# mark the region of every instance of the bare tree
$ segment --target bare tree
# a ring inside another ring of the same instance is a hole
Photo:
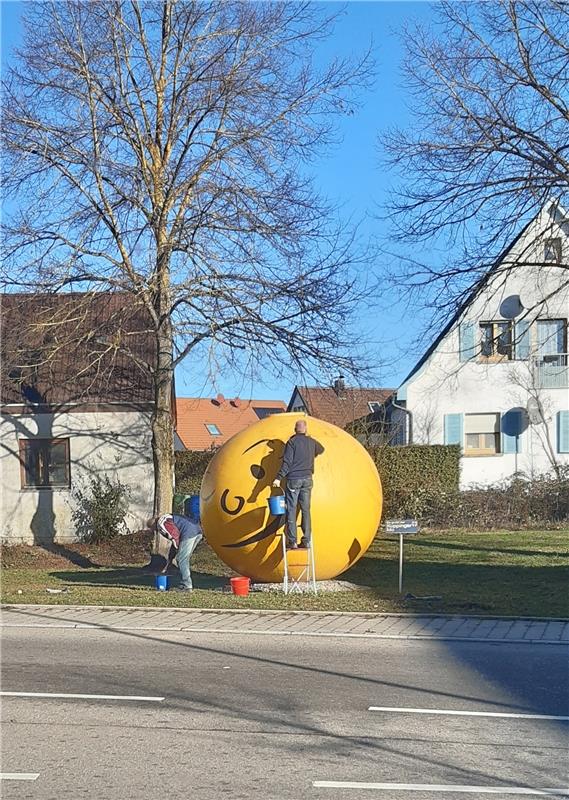
[[[152,420],[156,510],[170,508],[173,462],[171,402],[174,368],[191,353],[203,355],[207,347],[223,367],[266,362],[300,365],[308,372],[321,363],[348,373],[358,369],[348,323],[357,293],[353,235],[337,226],[333,210],[316,192],[308,175],[308,162],[320,148],[333,141],[333,116],[352,110],[354,89],[367,84],[370,68],[367,56],[357,63],[337,60],[321,71],[311,62],[315,45],[330,32],[333,20],[309,3],[194,2],[121,0],[94,3],[59,2],[27,4],[24,44],[5,80],[3,127],[5,190],[15,210],[6,221],[6,259],[1,281],[6,291],[40,292],[127,293],[147,317],[156,348],[156,364],[150,365],[155,389],[155,410]],[[128,336],[113,345],[128,353]]]
[[[561,205],[569,198],[569,6],[561,0],[498,0],[480,3],[438,3],[434,25],[405,30],[407,56],[404,71],[413,99],[412,122],[408,130],[393,130],[383,138],[389,164],[403,177],[393,194],[389,212],[395,228],[395,239],[406,246],[400,250],[396,278],[406,294],[431,309],[434,325],[449,317],[520,229],[547,204]],[[560,289],[568,284],[567,253],[543,261],[560,269]],[[417,242],[428,242],[438,247],[429,264],[420,258]],[[536,260],[529,252],[503,262],[500,269],[506,273],[527,259]]]

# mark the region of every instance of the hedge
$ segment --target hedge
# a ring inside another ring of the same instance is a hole
[[[407,516],[421,518],[425,512],[441,499],[451,496],[456,496],[459,490],[460,466],[461,449],[458,445],[415,445],[411,446],[384,446],[367,448],[378,469],[382,483],[384,498],[383,518]]]
[[[383,518],[418,517],[422,527],[446,528],[457,527],[476,530],[566,527],[569,523],[569,467],[560,468],[558,475],[543,475],[530,480],[519,474],[496,486],[473,488],[467,491],[459,491],[460,451],[459,446],[427,445],[367,448],[380,473],[384,494]],[[195,494],[199,492],[202,476],[216,450],[212,449],[204,452],[181,451],[176,453],[176,491],[185,494]]]
[[[418,445],[406,447],[386,447],[368,448],[381,476],[384,495],[384,516],[421,516],[426,509],[432,505],[434,499],[443,496],[454,495],[458,492],[459,476],[460,448],[456,446],[430,445]],[[179,451],[175,453],[176,473],[176,492],[186,494],[195,494],[199,492],[202,476],[216,449],[211,449],[203,452]]]
[[[217,450],[213,448],[205,451],[190,451],[188,450],[175,452],[175,478],[176,492],[184,494],[199,494],[202,478],[207,466]]]

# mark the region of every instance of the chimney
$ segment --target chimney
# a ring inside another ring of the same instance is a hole
[[[333,387],[337,395],[340,396],[345,393],[345,383],[343,375],[339,375],[334,382]]]

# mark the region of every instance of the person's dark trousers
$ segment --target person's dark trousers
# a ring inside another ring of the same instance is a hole
[[[297,543],[297,527],[296,518],[298,505],[300,505],[302,515],[301,526],[303,533],[303,544],[308,547],[311,540],[311,525],[310,508],[311,492],[313,485],[313,481],[312,477],[308,477],[297,479],[288,479],[285,492],[286,513],[287,521],[286,529],[287,541],[289,545],[293,545]]]

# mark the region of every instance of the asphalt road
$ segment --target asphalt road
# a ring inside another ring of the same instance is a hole
[[[2,659],[2,691],[149,697],[164,697],[162,701],[2,696],[2,772],[36,779],[3,780],[0,789],[3,799],[149,798],[309,800],[427,800],[489,796],[471,787],[501,787],[499,798],[526,787],[564,789],[568,795],[568,720],[538,719],[534,715],[569,716],[568,647],[559,646],[314,638],[112,631],[24,629],[3,630]],[[484,712],[478,715],[420,714],[422,710]],[[370,705],[408,711],[368,711]],[[484,715],[495,714],[531,715],[510,717]]]

